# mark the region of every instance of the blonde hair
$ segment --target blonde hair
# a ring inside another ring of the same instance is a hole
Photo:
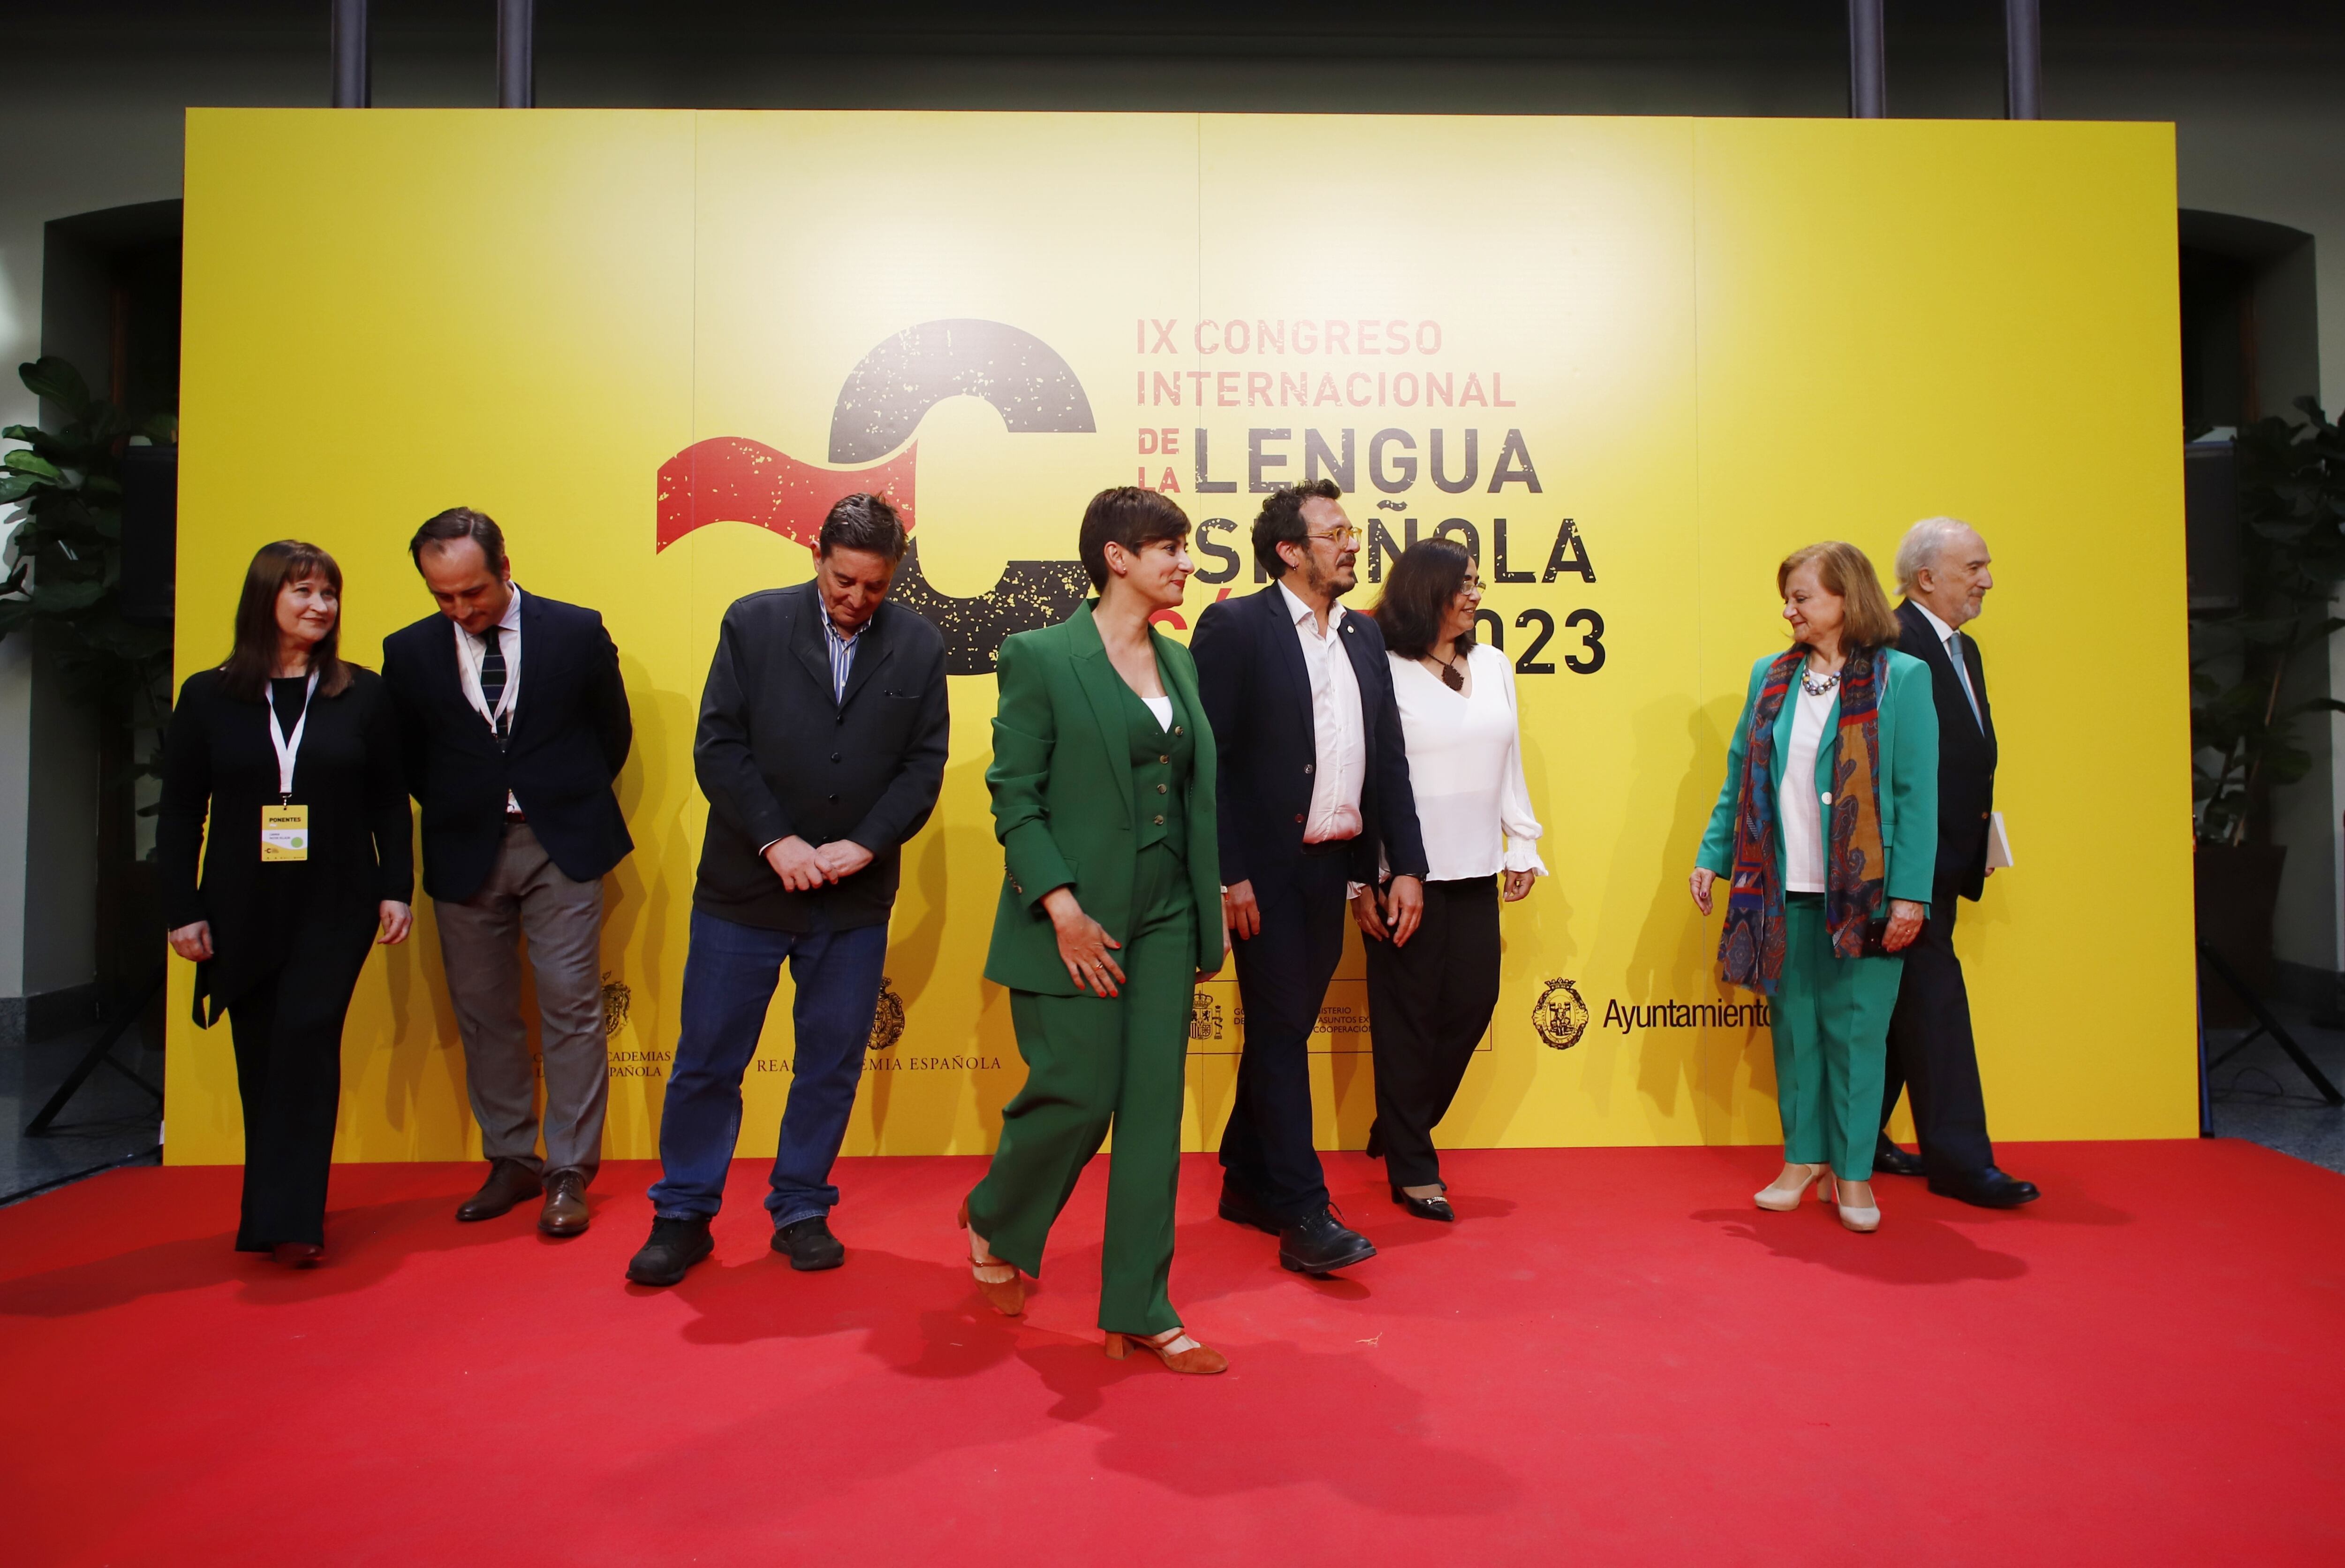
[[[1800,567],[1813,562],[1822,588],[1844,599],[1842,647],[1884,648],[1896,642],[1899,624],[1868,557],[1855,545],[1837,540],[1810,545],[1788,555],[1778,567],[1777,583],[1779,595],[1784,592],[1790,575]]]

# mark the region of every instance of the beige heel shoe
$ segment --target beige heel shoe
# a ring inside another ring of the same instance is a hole
[[[968,1202],[965,1197],[958,1216],[958,1227],[969,1232],[972,1277],[988,1303],[1004,1316],[1016,1317],[1022,1314],[1025,1294],[1022,1278],[1016,1267],[994,1257],[983,1239],[970,1228]]]
[[[1227,1358],[1189,1337],[1182,1328],[1177,1328],[1152,1338],[1110,1331],[1105,1334],[1104,1349],[1109,1359],[1124,1359],[1132,1346],[1153,1352],[1172,1372],[1211,1376],[1228,1369]]]
[[[1807,1188],[1821,1178],[1829,1182],[1829,1167],[1822,1165],[1805,1165],[1787,1161],[1785,1172],[1802,1171],[1806,1174],[1795,1186],[1786,1186],[1781,1175],[1773,1184],[1755,1194],[1754,1201],[1759,1207],[1774,1212],[1796,1211],[1804,1197]]]
[[[1834,1207],[1842,1225],[1853,1232],[1870,1233],[1878,1229],[1882,1214],[1878,1207],[1857,1207],[1840,1203],[1838,1183],[1829,1172],[1820,1178],[1819,1197]]]

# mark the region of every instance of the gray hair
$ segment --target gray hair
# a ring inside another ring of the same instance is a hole
[[[1898,593],[1911,597],[1919,571],[1934,568],[1944,552],[1960,533],[1975,532],[1961,519],[1943,515],[1923,519],[1912,525],[1902,539],[1893,561]]]

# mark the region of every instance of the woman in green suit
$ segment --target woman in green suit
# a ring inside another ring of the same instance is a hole
[[[1152,630],[1150,615],[1180,605],[1193,565],[1185,547],[1191,526],[1179,506],[1152,491],[1122,486],[1096,495],[1081,524],[1080,555],[1100,596],[1056,626],[1011,636],[1000,648],[994,762],[986,775],[1007,863],[985,974],[1010,991],[1012,1022],[1029,1080],[1005,1108],[1002,1136],[988,1174],[962,1205],[974,1276],[989,1301],[1009,1316],[1023,1310],[1022,1274],[1039,1277],[1047,1236],[1084,1167],[1113,1127],[1099,1320],[1112,1359],[1137,1344],[1179,1372],[1221,1372],[1226,1359],[1187,1336],[1168,1298],[1188,1030],[1196,980],[1217,970],[1224,958],[1213,789],[1216,759],[1188,649]]]
[[[1694,904],[1709,915],[1715,879],[1731,877],[1719,962],[1723,980],[1771,996],[1772,1035],[1786,1163],[1776,1181],[1755,1196],[1761,1208],[1795,1210],[1812,1182],[1850,1230],[1873,1231],[1881,1217],[1870,1185],[1884,1069],[1887,1028],[1899,990],[1902,957],[1925,920],[1936,854],[1937,724],[1927,666],[1891,648],[1898,626],[1868,559],[1853,545],[1825,542],[1794,553],[1778,566],[1778,585],[1795,647],[1754,665],[1743,711],[1730,745],[1728,772],[1690,881]]]

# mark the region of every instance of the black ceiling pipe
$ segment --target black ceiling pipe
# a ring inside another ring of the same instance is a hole
[[[2005,0],[2006,43],[2006,118],[2035,119],[2041,117],[2040,93],[2041,64],[2040,0]]]
[[[371,106],[371,56],[369,35],[368,0],[331,0],[330,34],[332,62],[332,107],[339,108],[364,108]]]
[[[1885,118],[1885,55],[1882,0],[1848,0],[1848,32],[1850,54],[1850,115],[1853,117]]]
[[[497,59],[500,108],[527,108],[534,106],[533,63],[533,0],[498,0]]]

